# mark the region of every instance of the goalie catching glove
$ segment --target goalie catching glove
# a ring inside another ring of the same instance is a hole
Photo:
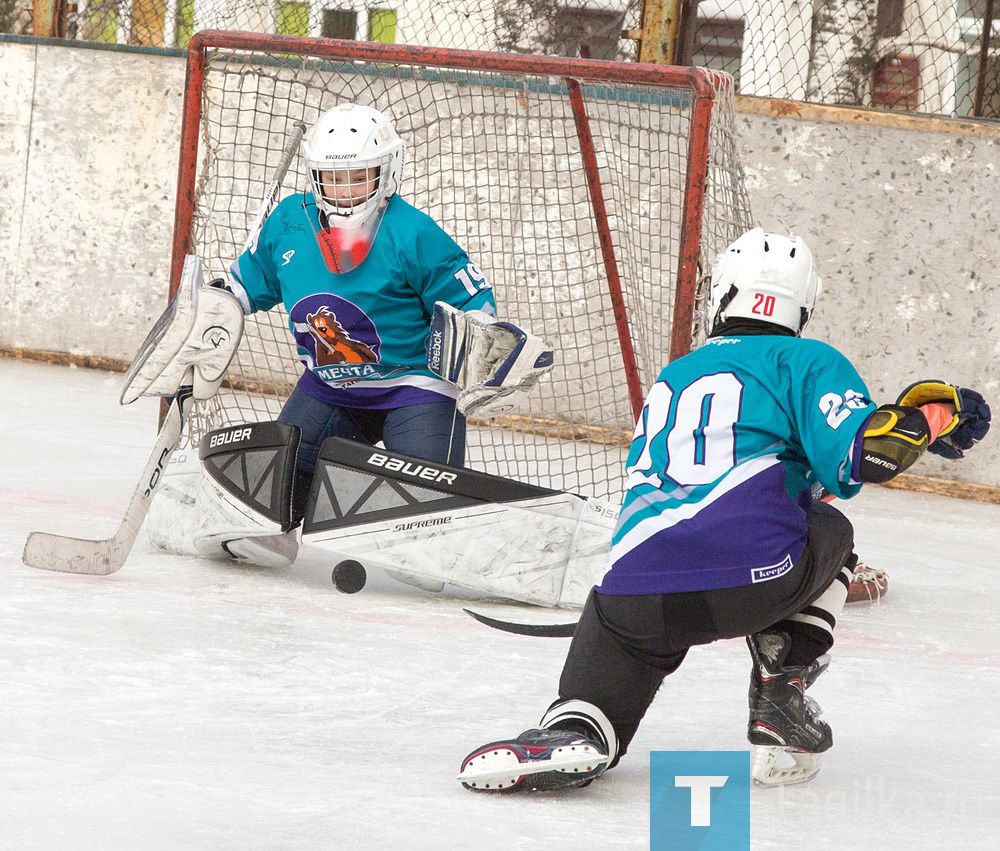
[[[198,400],[205,400],[215,395],[236,352],[243,332],[244,314],[238,299],[224,288],[221,279],[204,284],[201,260],[197,256],[188,255],[185,260],[181,281],[176,295],[150,331],[126,374],[121,397],[121,404],[129,404],[141,396],[174,396],[183,383],[193,385],[193,397]]]
[[[541,377],[553,367],[554,352],[543,340],[507,322],[498,322],[482,311],[461,311],[443,302],[436,302],[427,345],[427,358],[429,370],[460,389],[457,404],[458,411],[469,417],[490,418],[509,412],[522,403]]]
[[[939,403],[950,406],[953,411],[953,419],[939,433],[936,439],[927,447],[927,451],[951,460],[959,459],[988,433],[991,422],[991,410],[982,395],[971,389],[958,387],[938,380],[925,380],[910,385],[900,395],[897,405],[918,407],[930,403]]]

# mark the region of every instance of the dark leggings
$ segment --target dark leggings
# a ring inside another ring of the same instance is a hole
[[[802,555],[785,575],[759,584],[696,592],[643,595],[611,595],[591,593],[574,636],[560,680],[560,699],[581,698],[599,707],[612,722],[620,742],[619,757],[623,755],[663,679],[679,668],[691,646],[758,633],[805,609],[835,581],[853,549],[853,527],[843,514],[828,504],[816,502],[808,513],[808,540]],[[808,648],[798,655],[810,661],[829,647],[816,646],[811,636],[803,634],[800,641]],[[797,623],[783,622],[781,628],[790,630],[795,646]]]
[[[372,446],[381,441],[387,450],[455,466],[462,466],[464,462],[466,426],[465,417],[457,413],[454,400],[446,400],[390,409],[351,409],[329,404],[313,397],[296,387],[286,402],[277,421],[297,426],[301,432],[294,483],[293,516],[301,518],[318,455],[323,442],[329,437],[336,436]]]

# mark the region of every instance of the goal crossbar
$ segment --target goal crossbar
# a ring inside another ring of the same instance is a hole
[[[390,112],[409,150],[402,194],[440,223],[487,273],[497,294],[500,315],[552,340],[559,354],[551,386],[515,417],[479,429],[482,459],[469,462],[491,472],[616,499],[623,440],[638,418],[646,388],[664,363],[688,352],[698,331],[698,280],[708,258],[748,226],[749,212],[733,141],[731,77],[705,69],[208,30],[194,34],[188,48],[171,274],[172,294],[186,254],[199,253],[216,275],[238,254],[240,216],[292,121],[313,122],[321,110],[348,99]],[[276,319],[257,350],[241,352],[242,365],[228,378],[235,395],[282,398],[294,383],[294,357]],[[218,401],[193,416],[194,430],[266,417],[272,403]],[[540,443],[560,457],[537,477],[514,456],[526,456],[535,464],[543,452]],[[594,447],[608,447],[604,457],[596,458]],[[513,430],[528,437],[504,437]]]

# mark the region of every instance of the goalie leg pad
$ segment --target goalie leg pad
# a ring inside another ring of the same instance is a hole
[[[204,557],[231,557],[266,566],[286,566],[294,561],[298,545],[292,531],[292,489],[299,428],[284,423],[266,422],[225,428],[207,434],[202,440],[199,452],[204,470],[196,505],[198,513],[193,536],[194,549]]]
[[[539,605],[579,608],[606,568],[617,511],[610,506],[570,494],[359,445],[333,437],[324,443],[314,477],[303,533],[303,543],[382,567],[391,575],[403,574],[430,582],[449,582],[472,590]]]
[[[193,542],[194,528],[198,518],[197,501],[201,485],[202,469],[196,453],[188,449],[176,451],[170,460],[151,501],[146,519],[146,533],[151,543],[157,548],[180,555],[199,556]]]

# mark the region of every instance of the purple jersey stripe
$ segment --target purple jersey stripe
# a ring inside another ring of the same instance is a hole
[[[694,516],[653,533],[644,541],[619,557],[612,548],[612,566],[597,589],[601,593],[622,595],[696,591],[747,585],[780,575],[782,571],[772,568],[797,559],[802,553],[807,537],[806,514],[786,491],[784,467],[777,465],[762,472],[723,496]]]

